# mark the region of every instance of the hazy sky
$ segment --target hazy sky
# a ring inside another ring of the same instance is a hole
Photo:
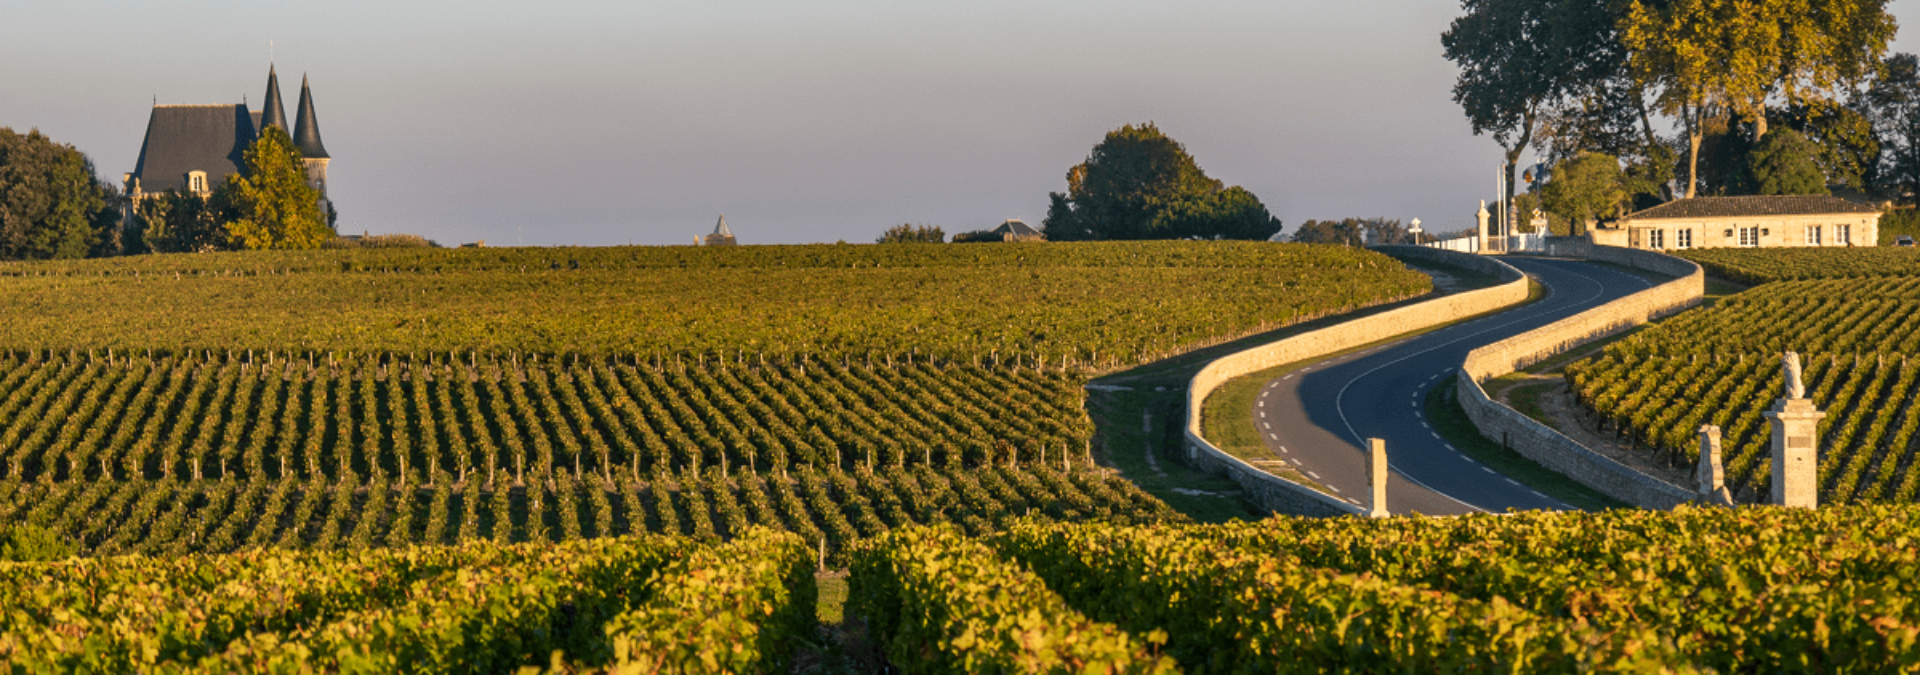
[[[1455,70],[1441,55],[1439,35],[1460,10],[1448,0],[1103,2],[1036,0],[935,3],[838,0],[808,2],[422,2],[178,2],[9,0],[0,12],[0,127],[36,128],[89,154],[102,176],[115,182],[135,164],[151,103],[261,103],[271,50],[290,110],[303,72],[311,76],[342,231],[415,232],[448,244],[484,239],[493,245],[682,244],[708,231],[722,212],[744,244],[871,240],[894,223],[933,223],[950,233],[993,227],[1007,217],[1040,224],[1050,191],[1065,190],[1065,172],[1113,127],[1151,120],[1186,146],[1210,176],[1252,189],[1291,230],[1306,218],[1419,217],[1433,230],[1470,226],[1476,199],[1492,194],[1499,148],[1471,132],[1449,93]],[[1920,0],[1895,0],[1893,10],[1904,26],[1920,21]]]

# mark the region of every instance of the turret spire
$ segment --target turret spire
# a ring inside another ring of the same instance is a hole
[[[266,93],[260,120],[261,127],[274,125],[285,131],[290,129],[285,118],[283,100],[277,82],[277,75],[271,63]]]
[[[307,78],[304,74],[296,116],[296,125],[293,132],[293,139],[302,156],[309,159],[326,158],[330,157],[322,144]]]

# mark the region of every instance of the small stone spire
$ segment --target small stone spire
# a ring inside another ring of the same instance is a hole
[[[270,64],[269,78],[261,116],[261,126],[263,131],[265,126],[277,126],[283,131],[290,131],[284,111],[283,101],[277,81],[277,75],[274,67]]]

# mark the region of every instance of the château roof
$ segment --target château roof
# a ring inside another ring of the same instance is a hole
[[[303,75],[300,97],[296,114],[296,125],[293,130],[292,137],[302,156],[309,159],[330,157],[322,144],[307,78]]]
[[[242,152],[258,136],[246,104],[215,104],[211,105],[155,105],[152,110],[145,139],[133,175],[139,179],[144,192],[187,191],[187,173],[194,171],[205,171],[209,186],[219,185],[228,175],[241,172],[243,163]]]
[[[723,214],[720,216],[713,234],[729,237],[733,236]]]
[[[271,64],[264,103],[256,124],[256,129],[263,129],[268,125],[274,125],[279,127],[284,131],[290,130],[285,114],[283,100],[277,81],[277,75],[274,68]]]
[[[1827,195],[1779,195],[1773,196],[1698,197],[1672,201],[1629,214],[1621,220],[1682,219],[1725,217],[1751,217],[1812,215],[1856,213],[1864,214],[1879,213],[1880,209],[1874,206]]]
[[[1036,236],[1041,235],[1039,231],[1027,225],[1021,219],[1008,219],[991,232],[995,234],[1021,236]]]

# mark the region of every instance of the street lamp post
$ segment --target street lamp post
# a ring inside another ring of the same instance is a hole
[[[1417,217],[1410,220],[1410,225],[1408,232],[1413,238],[1413,242],[1416,246],[1421,244],[1421,235],[1424,233],[1420,226],[1421,222]]]

